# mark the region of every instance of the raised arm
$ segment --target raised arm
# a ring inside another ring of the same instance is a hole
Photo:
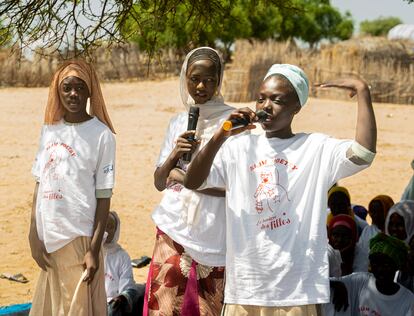
[[[355,140],[359,145],[363,147],[362,152],[365,149],[372,153],[376,153],[377,130],[374,112],[371,100],[371,97],[368,85],[362,79],[344,78],[317,85],[322,88],[328,88],[333,87],[348,90],[350,93],[350,97],[357,96],[358,109],[357,112],[357,120]],[[355,155],[360,157],[359,151],[353,150],[355,152],[349,151],[347,155],[351,157]]]

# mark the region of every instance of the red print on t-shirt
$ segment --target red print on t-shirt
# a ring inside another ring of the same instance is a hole
[[[256,199],[256,210],[259,214],[263,212],[266,207],[272,214],[275,210],[276,203],[280,203],[285,196],[287,200],[290,201],[287,190],[279,182],[279,174],[276,168],[273,168],[274,172],[266,171],[260,171],[260,182],[254,194],[254,198]]]

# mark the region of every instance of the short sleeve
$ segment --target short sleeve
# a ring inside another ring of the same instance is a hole
[[[41,169],[41,155],[43,151],[43,139],[44,131],[45,127],[43,126],[41,130],[39,141],[39,145],[38,150],[33,163],[31,171],[37,183],[38,181],[39,183],[42,170]]]
[[[348,149],[352,146],[353,140],[340,140],[332,138],[328,138],[324,145],[324,154],[329,156],[329,166],[330,170],[329,175],[329,180],[331,184],[335,183],[339,180],[350,176],[368,167],[370,165],[358,165],[353,162],[347,158],[347,153]]]
[[[157,168],[162,166],[169,156],[174,148],[176,140],[181,133],[184,132],[186,127],[184,123],[182,114],[179,114],[170,120],[164,139],[156,165]]]
[[[99,156],[96,169],[96,181],[95,190],[112,189],[114,185],[115,173],[115,159],[116,145],[115,136],[107,129],[101,136],[99,147]]]

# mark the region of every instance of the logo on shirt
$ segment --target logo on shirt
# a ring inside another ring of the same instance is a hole
[[[359,309],[360,315],[369,316],[381,316],[381,313],[378,312],[374,310],[367,306],[360,306]]]
[[[274,172],[266,171],[261,171],[259,175],[260,177],[260,182],[254,194],[254,198],[256,199],[256,210],[260,215],[266,208],[273,214],[276,208],[276,204],[281,202],[281,199],[285,198],[290,201],[287,190],[279,182],[279,174],[278,170],[274,167]]]
[[[103,170],[104,174],[108,174],[112,172],[113,172],[114,168],[113,164],[110,164],[105,166],[104,165]]]
[[[42,198],[49,200],[63,200],[63,193],[62,188],[64,180],[65,170],[66,165],[65,160],[70,159],[77,156],[77,154],[73,148],[65,143],[56,141],[51,141],[46,146],[46,152],[48,156],[46,163],[43,169],[41,181],[42,181]]]
[[[299,167],[283,158],[275,157],[274,158],[261,160],[249,166],[250,173],[253,173],[257,180],[258,184],[253,194],[255,209],[259,217],[256,224],[261,230],[274,230],[284,226],[289,225],[292,221],[289,215],[289,210],[286,204],[291,201],[287,184],[285,184],[288,172],[295,172]],[[281,172],[284,172],[281,177]]]

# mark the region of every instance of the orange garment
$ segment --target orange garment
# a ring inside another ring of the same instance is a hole
[[[64,108],[60,101],[59,92],[59,87],[62,81],[67,77],[74,76],[84,81],[88,88],[90,95],[90,115],[96,117],[110,128],[113,133],[115,132],[107,111],[97,75],[92,65],[82,60],[70,60],[62,64],[55,73],[49,88],[49,94],[45,114],[44,123],[48,125],[55,124],[63,118],[64,112]]]
[[[384,213],[384,218],[386,218],[390,208],[395,204],[391,197],[387,195],[378,195],[371,200],[368,207],[369,212],[372,206],[370,205],[375,201],[379,201],[383,207]]]

